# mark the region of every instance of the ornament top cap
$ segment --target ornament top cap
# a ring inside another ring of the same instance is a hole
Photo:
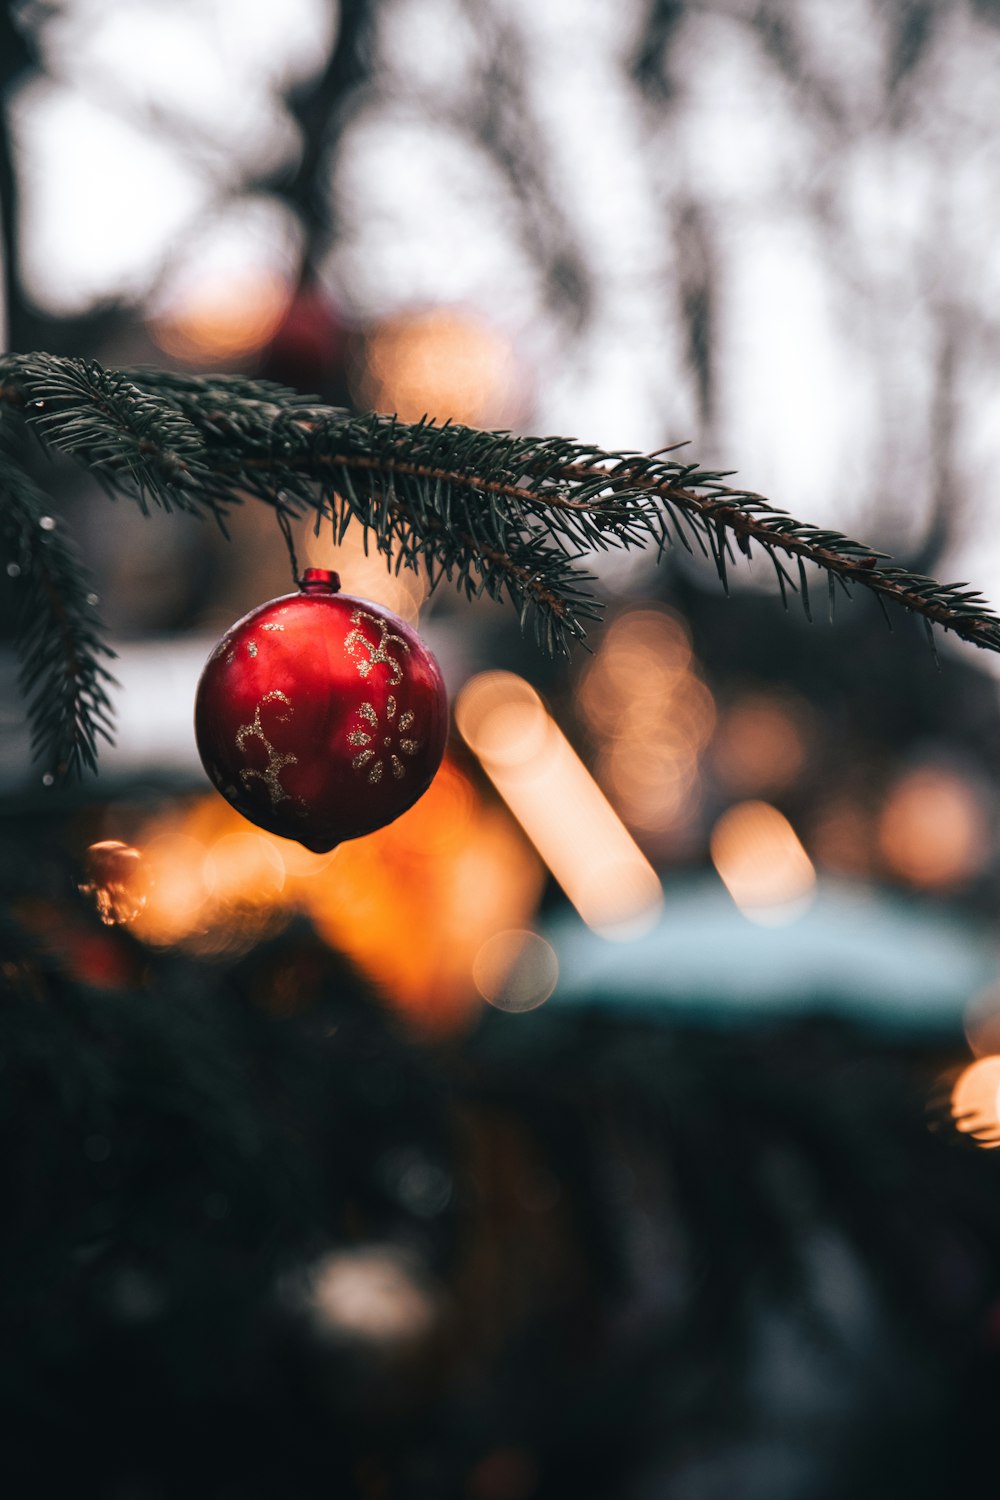
[[[322,568],[312,567],[305,569],[300,584],[300,590],[308,594],[334,594],[339,592],[341,586],[339,576],[335,571]]]

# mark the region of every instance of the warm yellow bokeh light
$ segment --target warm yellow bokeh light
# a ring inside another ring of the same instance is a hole
[[[187,364],[228,363],[245,357],[264,347],[275,334],[289,306],[291,289],[287,281],[274,273],[263,271],[216,278],[189,290],[150,321],[150,333],[164,353]]]
[[[92,897],[101,921],[106,925],[125,925],[134,921],[145,908],[148,898],[148,871],[139,850],[119,840],[104,840],[90,845],[85,856],[86,881],[79,886],[81,893]]]
[[[177,945],[204,956],[237,954],[280,930],[295,912],[305,912],[321,937],[353,959],[390,1001],[423,1027],[448,1030],[474,1015],[477,995],[471,971],[476,955],[496,932],[525,927],[533,918],[543,883],[542,868],[511,818],[499,805],[484,806],[468,778],[447,758],[428,792],[399,819],[365,838],[347,842],[326,855],[315,855],[293,842],[256,829],[214,793],[156,816],[136,835],[149,881],[149,901],[134,923],[139,939],[160,946]]]
[[[342,542],[335,545],[329,528],[324,528],[318,536],[310,526],[305,541],[305,551],[309,565],[333,570],[338,574],[343,592],[387,607],[412,626],[417,625],[421,608],[429,592],[425,576],[409,569],[390,572],[386,557],[371,544],[366,554],[363,534],[360,527],[353,527],[346,533]]]
[[[144,941],[159,946],[168,946],[182,941],[201,931],[208,900],[203,878],[206,844],[182,830],[182,822],[163,819],[164,832],[154,831],[149,839],[140,834],[144,859],[149,873],[150,893],[147,906],[135,922],[136,935]]]
[[[202,882],[207,893],[220,905],[239,907],[248,904],[269,902],[280,896],[285,884],[285,864],[281,853],[273,840],[262,833],[239,832],[226,834],[215,840],[208,849],[203,862]]]
[[[366,409],[397,413],[404,421],[417,421],[426,415],[440,422],[447,420],[480,428],[509,425],[517,408],[515,358],[508,338],[470,313],[453,309],[435,309],[388,318],[366,341],[364,362],[356,380],[359,405]]]
[[[969,1134],[980,1144],[987,1147],[1000,1146],[1000,1056],[990,1055],[979,1059],[966,1067],[955,1082],[951,1095],[951,1113],[957,1130]]]
[[[883,808],[878,829],[879,846],[889,869],[914,885],[927,889],[952,886],[975,875],[983,866],[989,854],[987,811],[980,795],[964,778],[947,768],[927,766],[907,773],[891,790]]]
[[[472,967],[473,980],[483,999],[501,1011],[521,1013],[535,1009],[547,1000],[556,987],[559,971],[558,961],[552,946],[538,934],[528,930],[512,930],[496,933],[485,942],[476,955]]]
[[[772,805],[759,801],[748,801],[730,808],[716,823],[710,838],[711,857],[719,875],[736,904],[747,917],[764,925],[777,925],[799,916],[812,899],[815,887],[815,870],[789,821]]]
[[[757,692],[743,696],[733,703],[721,717],[712,745],[712,760],[716,774],[731,794],[741,796],[769,794],[779,791],[793,783],[804,768],[807,750],[805,705],[790,696],[771,692]]]
[[[458,728],[582,919],[606,938],[626,939],[651,926],[663,906],[660,879],[529,683],[509,672],[487,672],[472,678],[459,695],[455,710]]]
[[[503,808],[483,805],[465,775],[447,758],[428,792],[398,820],[373,834],[341,846],[328,873],[299,887],[304,906],[320,935],[353,957],[378,982],[387,997],[418,1022],[434,1029],[458,1025],[471,1015],[473,960],[485,941],[497,931],[527,925],[533,917],[542,887],[542,871],[532,852]]]
[[[578,694],[579,707],[597,745],[596,769],[599,782],[626,823],[640,834],[664,834],[689,818],[697,793],[698,761],[711,735],[715,721],[714,700],[696,670],[684,622],[668,610],[648,607],[628,609],[611,623],[596,655],[583,676]]]

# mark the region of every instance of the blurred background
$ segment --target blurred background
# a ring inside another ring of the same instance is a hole
[[[302,527],[298,555],[416,624],[443,666],[455,712],[447,760],[427,796],[392,826],[323,857],[252,828],[208,787],[190,724],[196,681],[215,640],[245,611],[294,587],[282,538],[264,508],[235,515],[231,542],[186,516],[141,516],[59,460],[38,471],[84,557],[116,648],[118,736],[96,780],[55,788],[32,765],[10,640],[19,602],[16,569],[0,575],[0,877],[4,890],[2,1082],[6,1464],[16,1478],[126,1500],[167,1495],[560,1496],[695,1500],[958,1493],[991,1475],[1000,1340],[1000,996],[997,663],[894,617],[862,597],[807,616],[741,563],[726,599],[711,567],[683,553],[602,555],[591,562],[605,618],[571,660],[543,658],[509,612],[392,573],[350,532],[340,547]],[[859,535],[916,568],[999,592],[994,475],[1000,462],[999,6],[990,0],[285,0],[27,0],[0,6],[2,321],[4,347],[262,377],[341,405],[653,451],[679,441],[802,519]]]

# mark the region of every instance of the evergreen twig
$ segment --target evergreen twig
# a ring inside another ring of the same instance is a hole
[[[21,590],[15,639],[20,660],[19,688],[27,701],[32,731],[32,752],[53,779],[78,774],[84,768],[96,770],[98,738],[111,739],[111,703],[107,690],[115,681],[102,662],[116,655],[102,639],[102,627],[86,573],[42,492],[0,448],[0,531],[10,576],[17,579]]]
[[[887,555],[838,533],[795,520],[756,493],[726,484],[727,474],[680,461],[674,448],[655,455],[609,452],[560,437],[542,438],[352,413],[320,405],[280,386],[239,376],[193,376],[155,370],[111,371],[89,361],[38,354],[0,359],[0,410],[17,411],[45,444],[86,464],[110,492],[131,495],[145,511],[151,504],[210,517],[223,527],[229,510],[251,498],[270,505],[281,518],[309,513],[331,522],[339,538],[353,521],[363,525],[395,568],[423,566],[433,585],[445,576],[467,594],[510,599],[549,651],[564,649],[600,611],[578,562],[594,549],[654,544],[661,553],[673,538],[712,557],[725,588],[730,564],[760,547],[774,566],[783,598],[796,591],[810,614],[804,563],[813,563],[848,594],[855,583],[980,647],[1000,651],[1000,622],[978,592],[963,584],[944,585],[891,563]],[[92,687],[79,698],[80,717],[67,716],[59,763],[93,760]],[[56,636],[83,623],[55,609],[73,574],[69,563],[36,629]],[[30,523],[16,498],[8,503],[6,531],[16,541]],[[23,478],[5,480],[9,493],[23,493]],[[781,557],[794,562],[797,582]]]

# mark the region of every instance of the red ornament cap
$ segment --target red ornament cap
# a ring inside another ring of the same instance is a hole
[[[322,568],[311,567],[304,571],[300,585],[301,591],[309,594],[338,593],[341,587],[339,575],[334,571]]]
[[[201,675],[195,705],[195,731],[200,756],[215,787],[235,808],[259,826],[321,852],[387,824],[411,806],[428,787],[441,761],[448,732],[447,696],[437,663],[412,629],[390,611],[375,603],[339,593],[339,577],[329,569],[307,568],[298,592],[270,601],[239,620],[218,643]]]

